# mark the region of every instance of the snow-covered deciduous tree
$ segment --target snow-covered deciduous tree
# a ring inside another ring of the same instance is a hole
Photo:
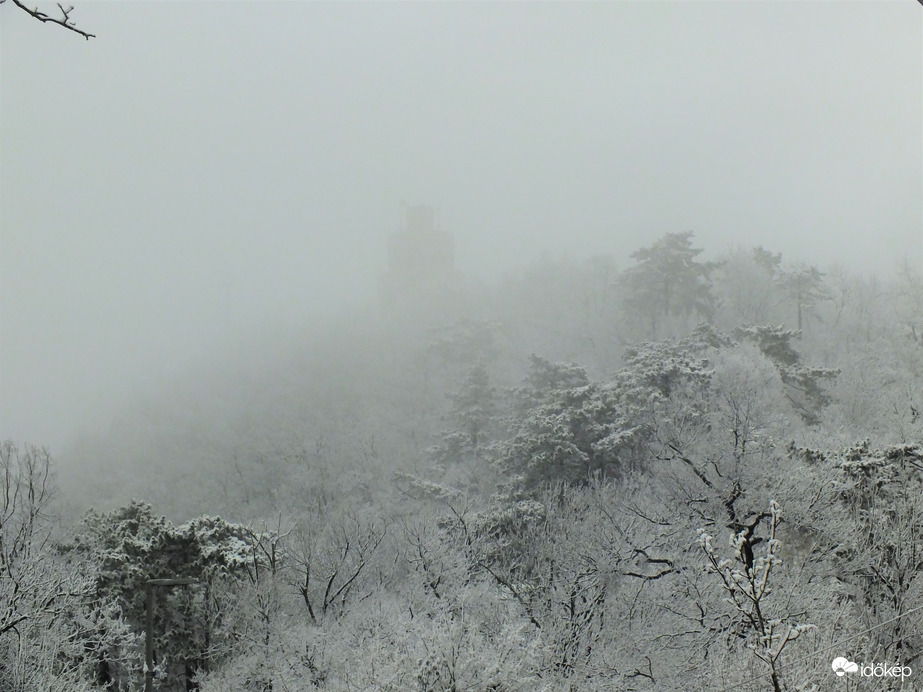
[[[798,621],[795,615],[787,611],[784,599],[773,599],[773,574],[781,564],[781,545],[778,535],[781,518],[781,508],[775,501],[771,501],[767,512],[762,513],[739,531],[730,535],[731,558],[722,558],[715,545],[713,537],[703,529],[698,538],[712,572],[719,578],[730,608],[726,628],[740,638],[748,651],[765,666],[767,677],[774,692],[782,692],[787,689],[780,659],[784,651],[805,632],[815,629],[813,624]]]
[[[723,329],[731,330],[742,324],[771,324],[779,320],[779,306],[784,300],[784,295],[776,280],[780,270],[782,257],[780,253],[773,253],[760,246],[749,250],[737,249],[722,258],[721,265],[715,273],[716,321]]]
[[[46,557],[51,525],[50,507],[53,493],[51,457],[47,449],[31,446],[22,448],[10,441],[0,442],[0,590],[0,637],[8,636],[21,623],[45,609],[46,605],[52,606],[58,595],[59,588],[55,581],[47,582],[39,563]]]
[[[117,613],[93,591],[92,568],[78,556],[60,551],[53,537],[54,522],[53,507],[53,461],[47,448],[4,442],[0,443],[0,689],[16,692],[30,692],[34,690],[89,690],[94,682],[107,682],[105,671],[100,666],[104,662],[93,653],[119,643],[130,643],[133,637],[118,622]]]
[[[923,349],[923,275],[918,268],[917,270],[907,261],[898,269],[897,276],[898,281],[897,292],[901,299],[901,303],[898,309],[898,318],[910,333],[915,343]]]
[[[326,517],[319,514],[309,515],[293,530],[287,553],[290,564],[289,576],[291,585],[299,595],[305,614],[312,623],[319,623],[329,617],[341,614],[353,600],[367,597],[380,574],[375,574],[377,551],[386,535],[386,526],[374,517],[363,516],[353,511],[345,511],[338,516]]]
[[[851,573],[866,628],[888,623],[874,630],[865,642],[865,649],[883,657],[903,661],[917,660],[923,652],[923,636],[900,614],[923,606],[923,446],[916,444],[893,445],[881,450],[872,449],[867,440],[830,456],[841,474],[837,484],[841,500],[847,508],[855,530],[851,533],[852,545],[843,545],[844,575]]]

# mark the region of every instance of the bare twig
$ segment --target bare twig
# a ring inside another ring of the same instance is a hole
[[[32,8],[28,7],[22,0],[12,0],[13,4],[34,18],[43,23],[52,23],[63,27],[82,36],[87,40],[91,38],[95,38],[95,35],[87,32],[79,28],[71,18],[70,15],[74,8],[73,6],[66,7],[58,2],[57,5],[61,14],[60,16],[52,16],[40,10],[36,7]],[[7,0],[0,0],[1,4]]]

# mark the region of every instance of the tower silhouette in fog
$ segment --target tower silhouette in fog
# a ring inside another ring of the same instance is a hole
[[[454,262],[454,241],[452,235],[436,227],[434,208],[420,205],[407,208],[405,229],[389,235],[388,250],[388,267],[381,277],[380,286],[381,305],[390,312],[421,311],[428,313],[448,306],[457,291],[460,277]]]

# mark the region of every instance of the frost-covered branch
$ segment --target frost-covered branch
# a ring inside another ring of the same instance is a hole
[[[734,553],[734,559],[719,558],[711,536],[701,529],[699,533],[699,543],[705,553],[711,571],[718,576],[732,606],[737,612],[737,620],[743,630],[747,645],[753,655],[769,668],[768,675],[772,683],[774,692],[783,692],[779,668],[779,659],[787,644],[815,626],[808,624],[793,624],[789,620],[794,615],[788,614],[771,618],[769,598],[772,593],[770,577],[775,568],[781,564],[780,543],[776,536],[781,519],[781,509],[775,501],[771,501],[768,514],[764,513],[750,526],[730,535],[729,543]],[[768,537],[753,540],[753,532],[763,518],[769,518]],[[753,546],[761,542],[765,547],[762,555],[754,556]]]

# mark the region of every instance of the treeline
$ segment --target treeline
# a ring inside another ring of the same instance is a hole
[[[189,578],[193,585],[156,588],[154,622],[157,690],[697,690],[822,690],[831,684],[833,657],[914,667],[923,648],[923,634],[914,626],[923,612],[923,401],[923,281],[906,267],[879,279],[791,263],[760,247],[704,261],[691,233],[670,234],[632,255],[633,265],[619,272],[610,259],[544,263],[477,293],[438,327],[368,320],[342,324],[261,368],[216,370],[204,386],[192,381],[115,426],[112,437],[88,439],[65,455],[62,483],[71,506],[108,491],[117,502],[85,515],[67,531],[53,513],[51,457],[39,447],[3,446],[6,494],[0,598],[0,689],[134,690],[143,686],[146,581],[155,578]]]

